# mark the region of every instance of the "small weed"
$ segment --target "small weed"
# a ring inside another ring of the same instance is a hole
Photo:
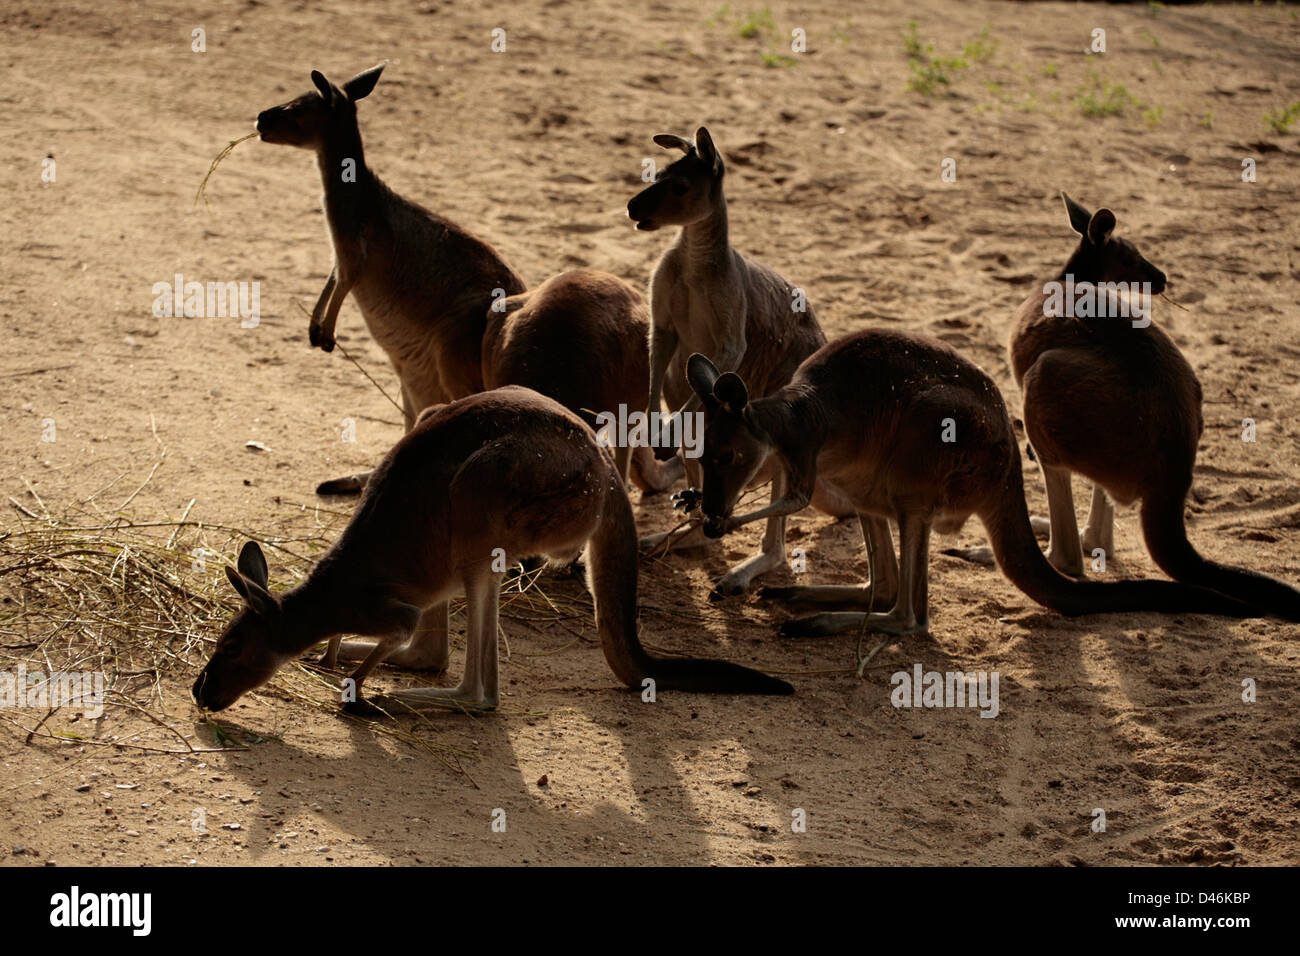
[[[1208,130],[1213,129],[1213,119],[1212,110],[1207,109],[1202,115],[1198,123],[1204,128]]]
[[[777,28],[770,9],[766,7],[742,17],[736,27],[736,34],[743,39],[750,39],[775,33]]]
[[[1266,125],[1279,134],[1289,133],[1290,128],[1300,114],[1300,101],[1296,101],[1285,107],[1265,114],[1263,118]]]
[[[986,26],[975,39],[963,45],[962,55],[936,58],[933,45],[921,41],[917,25],[914,20],[909,22],[902,36],[904,51],[908,59],[909,77],[906,88],[926,96],[935,94],[940,87],[951,86],[958,76],[976,62],[984,62],[992,56],[997,46],[996,40],[991,39],[990,28]]]

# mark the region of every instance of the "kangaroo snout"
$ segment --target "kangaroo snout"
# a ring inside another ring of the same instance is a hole
[[[272,123],[274,109],[263,110],[258,116],[255,127],[261,139],[266,140]]]
[[[644,192],[630,199],[627,206],[627,215],[636,225],[636,229],[640,231],[652,231],[658,228],[651,218],[653,210],[649,208],[650,204],[646,201],[646,195]]]

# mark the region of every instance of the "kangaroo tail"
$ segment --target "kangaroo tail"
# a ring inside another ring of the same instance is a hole
[[[621,484],[615,479],[605,496],[601,521],[590,542],[586,563],[595,600],[597,625],[604,655],[615,675],[630,688],[640,689],[646,677],[654,681],[656,688],[691,692],[784,695],[793,694],[794,688],[788,683],[755,670],[721,660],[659,658],[646,653],[638,638],[636,617],[638,566],[635,526],[629,500]]]
[[[1300,622],[1300,591],[1265,575],[1207,560],[1198,553],[1188,540],[1184,520],[1185,490],[1174,489],[1166,493],[1153,494],[1144,498],[1141,509],[1141,519],[1145,541],[1152,557],[1163,570],[1178,581],[1219,592],[1255,606],[1269,613],[1293,622]]]
[[[1006,576],[1021,590],[1038,603],[1069,616],[1096,613],[1131,612],[1202,613],[1242,618],[1261,616],[1258,608],[1215,591],[1182,583],[1166,581],[1132,581],[1110,582],[1078,581],[1064,575],[1051,565],[1039,548],[1030,523],[1025,499],[1019,454],[1015,454],[998,501],[990,512],[981,516],[989,535],[995,558]]]

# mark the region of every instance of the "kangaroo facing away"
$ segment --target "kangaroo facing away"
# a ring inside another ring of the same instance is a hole
[[[799,587],[762,589],[760,597],[856,609],[788,621],[782,631],[789,636],[824,635],[863,627],[895,634],[922,632],[928,628],[928,543],[931,529],[956,532],[970,515],[978,516],[987,530],[997,562],[1012,583],[1038,603],[1068,615],[1122,611],[1180,611],[1252,617],[1254,609],[1215,592],[1166,581],[1095,582],[1070,580],[1050,565],[1038,547],[1027,511],[1016,435],[996,385],[982,370],[936,339],[899,332],[863,331],[837,339],[803,362],[790,384],[769,397],[751,400],[740,376],[719,372],[703,355],[690,357],[690,383],[703,402],[706,418],[702,493],[685,498],[687,507],[702,506],[704,533],[716,538],[748,522],[796,512],[808,504],[819,476],[837,488],[862,514],[874,587]],[[785,476],[782,496],[766,508],[736,517],[732,510],[751,476],[773,458]],[[873,547],[870,517],[896,519],[900,533],[900,568],[895,578],[879,565],[893,563],[892,547]]]
[[[671,410],[690,415],[701,406],[687,384],[686,360],[693,352],[707,355],[725,371],[734,371],[746,381],[756,396],[766,396],[787,384],[799,364],[827,341],[803,292],[768,267],[737,252],[729,243],[727,202],[724,193],[725,164],[707,129],[700,127],[693,141],[674,134],[656,134],[654,143],[686,154],[658,174],[655,182],[629,201],[628,214],[641,232],[672,225],[682,226],[676,242],[660,258],[651,280],[650,386],[647,411],[659,413],[664,396]],[[716,585],[717,594],[736,594],[747,590],[754,578],[784,563],[784,517],[773,517],[765,529],[761,552],[729,571]],[[852,509],[829,489],[816,489],[813,506],[837,517],[852,514]],[[678,548],[697,546],[705,540],[697,526],[672,544]],[[653,535],[641,543],[648,550],[662,543],[665,535]],[[698,471],[689,460],[686,464],[692,482],[698,485]],[[675,448],[657,448],[656,458],[671,457]],[[767,480],[767,473],[756,473],[755,484]],[[774,483],[772,501],[780,496]]]
[[[405,428],[409,430],[420,410],[509,382],[526,385],[558,399],[570,409],[616,410],[620,403],[639,408],[648,371],[649,312],[639,292],[609,273],[583,269],[560,274],[529,293],[522,279],[489,243],[387,188],[365,163],[355,104],[372,92],[384,67],[380,64],[337,87],[315,70],[311,76],[316,89],[259,114],[257,128],[264,142],[314,150],[324,188],[323,204],[336,259],[312,314],[308,335],[312,345],[331,352],[339,310],[348,294],[353,294],[372,336],[385,351],[400,379]],[[662,480],[648,449],[638,455],[632,479],[645,490],[661,490]],[[318,493],[356,493],[364,486],[366,474],[321,483]],[[626,479],[631,451],[620,447],[615,457]]]
[[[1113,553],[1113,508],[1108,498],[1125,505],[1140,501],[1141,524],[1146,545],[1156,564],[1176,580],[1220,592],[1291,621],[1300,620],[1300,591],[1264,575],[1206,560],[1188,541],[1184,519],[1185,500],[1191,486],[1198,443],[1203,431],[1201,387],[1193,369],[1167,334],[1157,326],[1115,317],[1081,320],[1047,306],[1048,292],[1036,291],[1018,309],[1009,345],[1013,374],[1022,391],[1025,428],[1032,448],[1043,469],[1049,502],[1051,533],[1049,560],[1067,574],[1083,574],[1083,549]],[[1056,281],[1071,277],[1075,286],[1144,282],[1156,295],[1166,288],[1166,276],[1142,256],[1132,242],[1113,235],[1117,219],[1108,208],[1091,213],[1062,193],[1072,227],[1081,239]],[[1094,482],[1092,504],[1081,547],[1071,489],[1071,473],[1079,473]]]
[[[725,661],[654,658],[643,649],[636,634],[638,558],[633,513],[621,478],[587,424],[558,403],[529,389],[511,386],[430,408],[374,471],[357,511],[344,532],[301,585],[278,597],[268,591],[268,569],[258,545],[249,541],[228,578],[247,603],[228,626],[193,688],[194,699],[205,708],[219,711],[270,679],[280,666],[326,638],[335,652],[341,631],[376,637],[378,644],[352,675],[359,712],[371,709],[360,693],[366,676],[386,655],[413,639],[423,608],[446,601],[461,587],[467,598],[466,671],[458,687],[411,689],[372,701],[373,705],[451,704],[469,709],[492,710],[499,702],[497,640],[501,560],[542,553],[567,563],[588,545],[588,568],[599,637],[608,664],[620,681],[637,690],[648,677],[661,689],[725,693],[792,694],[789,683]]]

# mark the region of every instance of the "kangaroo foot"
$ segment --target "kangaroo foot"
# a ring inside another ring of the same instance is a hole
[[[339,478],[327,480],[319,484],[316,489],[316,494],[324,496],[337,495],[352,495],[361,493],[366,486],[369,476],[368,472]]]

